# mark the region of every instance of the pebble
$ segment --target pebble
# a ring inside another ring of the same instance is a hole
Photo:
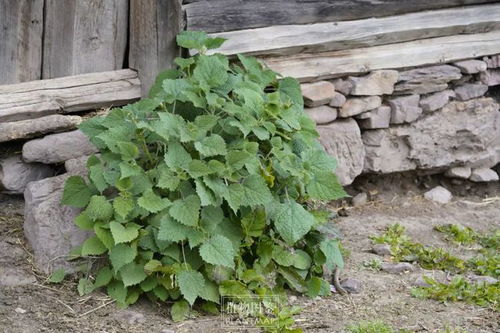
[[[363,205],[367,203],[368,199],[368,197],[366,193],[365,192],[361,192],[352,198],[352,205],[355,207]]]
[[[291,297],[290,295],[288,299],[290,303],[295,303],[297,301],[297,297],[293,295]]]
[[[146,320],[145,316],[141,313],[136,311],[130,310],[122,310],[124,311],[120,311],[117,315],[121,320],[126,321],[129,325],[133,325],[142,323],[146,322]]]
[[[372,248],[373,253],[374,253],[381,256],[386,256],[391,255],[391,249],[390,245],[386,244],[374,244]]]
[[[452,199],[452,195],[450,191],[449,191],[445,188],[441,186],[436,186],[436,187],[429,191],[424,194],[424,197],[428,200],[443,204],[449,203]]]
[[[487,168],[479,168],[477,169],[473,169],[471,175],[469,179],[474,182],[488,182],[497,181],[499,180],[499,176],[494,170]]]
[[[349,293],[357,294],[361,292],[362,288],[362,285],[360,281],[356,279],[350,278],[349,278],[344,281],[340,283],[341,287],[343,288]]]
[[[24,314],[28,311],[22,308],[18,307],[15,309],[15,312],[20,314]]]
[[[175,333],[175,331],[170,329],[164,328],[166,329],[161,330],[161,333]]]
[[[402,263],[382,263],[381,269],[389,273],[394,274],[400,274],[404,272],[411,271],[415,270],[415,268],[412,264],[404,262]]]

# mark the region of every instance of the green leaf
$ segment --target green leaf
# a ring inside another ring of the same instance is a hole
[[[208,39],[208,35],[204,32],[200,31],[183,31],[177,35],[176,41],[179,46],[188,49],[192,49],[201,50],[205,44],[206,40]]]
[[[174,303],[171,309],[171,316],[173,321],[175,322],[179,322],[189,318],[190,312],[190,308],[189,303],[185,300],[181,300]]]
[[[94,231],[96,235],[103,244],[109,251],[114,245],[114,240],[111,233],[108,229],[104,228],[103,227],[103,222],[99,222],[94,225]]]
[[[91,220],[96,221],[98,220],[103,221],[107,221],[112,217],[114,212],[113,207],[108,201],[105,196],[99,196],[95,195],[90,198],[90,202],[85,210],[85,213]]]
[[[129,213],[133,211],[134,207],[134,203],[133,199],[124,197],[123,196],[119,196],[114,199],[113,203],[113,207],[115,211],[121,218],[125,219]]]
[[[322,150],[314,149],[309,149],[300,154],[304,164],[308,166],[313,172],[325,171],[332,172],[336,169],[336,160],[332,157]]]
[[[261,209],[258,209],[253,211],[249,214],[242,218],[241,223],[244,231],[247,236],[256,237],[261,236],[266,226],[266,217],[265,210]]]
[[[316,277],[312,277],[306,282],[307,286],[307,296],[311,297],[312,298],[316,297],[320,294],[323,281],[321,278]]]
[[[200,250],[200,254],[203,260],[208,263],[215,265],[220,265],[231,268],[234,268],[234,258],[236,253],[230,240],[223,236],[219,235],[215,235],[208,241],[201,245]]]
[[[94,221],[91,220],[85,213],[81,213],[76,217],[74,221],[75,223],[80,229],[85,230],[92,230],[94,226]]]
[[[174,168],[187,169],[190,161],[192,160],[191,156],[184,148],[181,144],[177,142],[173,142],[168,145],[168,150],[165,156],[165,162],[170,168]]]
[[[175,219],[185,225],[190,226],[194,226],[198,225],[199,218],[200,204],[201,206],[200,199],[195,195],[190,195],[184,199],[180,199],[173,202],[172,206],[169,211],[170,215]]]
[[[325,264],[330,271],[333,271],[336,266],[343,270],[344,264],[338,241],[334,239],[326,239],[320,243],[320,248],[326,258],[326,262]]]
[[[251,175],[245,179],[242,184],[233,184],[229,186],[229,194],[227,198],[229,204],[234,212],[241,206],[246,206],[253,207],[261,205],[265,205],[273,201],[272,195],[264,179],[258,175]]]
[[[84,179],[79,176],[70,176],[66,181],[61,202],[63,205],[67,205],[80,208],[84,208],[89,202],[92,195],[92,191],[90,189],[86,184]]]
[[[94,236],[93,236],[89,238],[85,240],[85,241],[82,245],[81,255],[84,256],[98,255],[103,254],[107,250],[106,246],[102,243],[98,237]]]
[[[171,202],[167,198],[163,198],[158,195],[152,190],[148,190],[139,198],[137,202],[139,206],[152,213],[156,213],[170,206]]]
[[[156,78],[154,83],[150,89],[148,96],[152,98],[156,96],[161,92],[162,88],[163,81],[167,79],[173,79],[177,78],[178,74],[179,74],[177,70],[173,69],[169,69],[162,72],[160,72]]]
[[[89,280],[85,278],[80,278],[82,279],[79,279],[78,287],[77,287],[79,295],[82,296],[89,294],[94,290],[94,286],[92,282]]]
[[[127,223],[125,226],[118,222],[112,221],[109,225],[115,244],[131,242],[139,236],[139,229],[141,227],[136,224],[132,223]]]
[[[313,198],[321,200],[334,200],[342,198],[348,196],[339,182],[336,176],[331,172],[323,172],[315,173],[312,179],[306,187],[307,193]]]
[[[308,212],[299,204],[293,201],[288,202],[283,204],[279,204],[278,208],[273,213],[273,218],[276,229],[282,238],[290,245],[292,245],[309,232],[315,221],[314,216]]]
[[[120,243],[115,246],[110,250],[109,254],[109,258],[112,264],[114,271],[117,272],[125,265],[132,262],[135,258],[137,254],[137,250],[131,246],[126,244]]]
[[[245,164],[251,161],[254,157],[252,154],[246,151],[240,150],[233,150],[228,152],[226,159],[227,164],[230,168],[234,170],[238,170],[242,168]]]
[[[250,294],[246,285],[239,281],[231,280],[226,280],[219,284],[219,291],[222,296],[235,297],[240,297],[244,298],[249,296]]]
[[[158,187],[163,189],[167,189],[171,191],[175,191],[178,187],[180,183],[180,179],[169,169],[164,165],[160,167],[159,168],[159,177],[157,185]]]
[[[138,264],[133,262],[124,266],[120,269],[120,273],[124,286],[126,287],[138,284],[146,279],[147,275],[144,271],[144,265]]]
[[[293,256],[293,266],[301,270],[306,270],[310,268],[312,260],[310,256],[305,251],[298,249],[300,250],[296,250]]]
[[[104,177],[104,169],[100,163],[99,164],[93,165],[89,167],[89,177],[94,185],[95,185],[97,189],[101,194],[107,187],[108,189],[108,185],[105,178]]]
[[[197,297],[201,294],[203,289],[205,285],[205,280],[202,274],[199,272],[191,270],[186,270],[180,272],[177,276],[179,287],[181,292],[184,297],[189,303],[191,305],[193,305]]]
[[[185,225],[178,222],[169,216],[166,216],[161,219],[160,227],[158,233],[158,239],[161,240],[177,242],[182,241],[186,239],[190,229],[189,227]]]
[[[122,157],[122,159],[126,161],[131,160],[135,160],[139,155],[139,151],[138,147],[134,144],[130,142],[117,142],[116,144]]]
[[[212,156],[221,155],[223,156],[227,154],[226,144],[223,138],[220,135],[214,134],[210,136],[205,138],[201,142],[199,141],[195,142],[195,147],[198,152],[204,157],[208,157]]]
[[[195,182],[196,188],[196,192],[201,202],[201,206],[217,205],[217,198],[213,192],[205,185],[201,179],[196,179]]]
[[[216,38],[207,38],[207,39],[204,44],[205,45],[207,49],[216,49],[221,47],[222,45],[226,40],[226,39],[218,37]]]
[[[208,174],[212,173],[212,171],[204,161],[198,160],[193,160],[189,163],[187,171],[194,178],[196,178],[208,175]]]
[[[213,233],[217,227],[217,225],[223,221],[224,215],[223,210],[219,207],[210,206],[202,207],[201,214],[201,225],[204,231],[209,233]]]
[[[213,302],[219,304],[220,302],[220,296],[217,284],[211,281],[205,281],[205,284],[200,293],[199,292],[199,297],[200,297],[205,300]]]
[[[125,304],[126,299],[127,295],[127,289],[123,284],[121,281],[116,280],[107,285],[107,294],[119,304]]]
[[[202,87],[205,86],[205,90],[216,87],[220,86],[226,82],[228,78],[227,69],[228,71],[228,60],[223,61],[221,58],[215,55],[209,56],[204,55],[200,55],[198,59],[196,67],[193,72],[193,78],[199,82]]]
[[[66,270],[65,272],[64,268],[60,268],[56,270],[49,276],[48,281],[48,282],[53,283],[59,283],[63,281],[66,275]]]
[[[106,266],[102,268],[101,268],[97,274],[95,279],[94,286],[96,288],[102,287],[108,285],[112,279],[113,278],[113,274],[111,269],[107,266]]]

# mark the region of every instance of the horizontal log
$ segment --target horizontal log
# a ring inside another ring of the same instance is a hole
[[[365,73],[380,69],[391,69],[426,65],[450,62],[465,59],[500,53],[500,30],[481,34],[449,36],[372,47],[320,53],[312,55],[302,55],[262,59],[265,64],[273,70],[285,76],[294,77],[304,82],[343,76],[348,74]]]
[[[284,55],[330,51],[389,44],[427,38],[484,32],[500,29],[500,3],[495,4],[421,12],[382,18],[373,18],[361,20],[332,23],[322,23],[307,25],[286,25],[211,34],[215,37],[221,37],[228,40],[220,48],[213,51],[229,55],[240,53],[257,55],[261,54],[270,55]]]
[[[183,6],[186,13],[187,25],[187,30],[202,30],[208,32],[220,32],[279,25],[302,24],[352,20],[373,17],[380,17],[434,9],[448,8],[468,5],[497,2],[497,0],[191,0]]]
[[[81,122],[83,117],[77,116],[53,115],[43,117],[34,119],[11,122],[0,123],[0,142],[4,142],[22,139],[32,138],[46,134],[74,130]]]
[[[34,81],[10,85],[0,85],[0,122],[23,120],[58,113],[68,113],[114,106],[124,105],[141,97],[141,84],[136,71],[128,69],[114,71],[85,74],[53,79]]]

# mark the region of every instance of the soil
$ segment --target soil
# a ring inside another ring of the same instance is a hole
[[[364,177],[348,189],[352,195],[361,190],[369,193],[370,201],[365,205],[353,208],[339,204],[331,208],[339,211],[338,226],[344,237],[343,245],[351,252],[346,259],[346,266],[341,278],[353,278],[361,282],[362,290],[357,294],[342,295],[334,294],[330,297],[314,299],[291,295],[292,304],[303,307],[303,312],[296,317],[297,323],[306,332],[343,332],[347,325],[361,321],[379,319],[397,329],[408,329],[415,332],[438,332],[446,327],[461,328],[468,332],[500,332],[500,314],[492,310],[462,303],[443,304],[435,301],[414,299],[410,294],[414,281],[423,275],[443,275],[442,272],[425,271],[421,269],[406,274],[396,275],[369,269],[362,264],[372,259],[385,259],[370,252],[371,244],[369,236],[382,233],[388,225],[399,223],[406,227],[408,236],[423,244],[443,247],[465,257],[471,254],[469,250],[462,250],[444,241],[441,235],[432,229],[436,225],[453,223],[471,227],[484,233],[500,227],[500,188],[499,184],[479,185],[466,182],[453,185],[447,180],[432,176],[418,176],[405,174],[388,177]],[[98,292],[82,297],[77,295],[75,279],[68,278],[63,284],[49,284],[44,276],[31,265],[31,255],[24,239],[22,230],[23,216],[23,202],[21,197],[0,196],[0,272],[15,272],[22,285],[0,288],[0,332],[165,332],[229,332],[242,330],[220,328],[221,318],[217,316],[203,316],[180,323],[173,323],[168,317],[169,305],[143,300],[126,310],[118,309],[105,294]],[[428,188],[443,182],[455,195],[451,203],[444,205],[437,204],[424,200],[421,194]]]

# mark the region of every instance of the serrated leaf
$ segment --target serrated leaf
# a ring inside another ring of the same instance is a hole
[[[315,221],[314,216],[308,212],[299,204],[293,201],[290,201],[279,205],[273,213],[273,219],[276,229],[280,235],[289,245],[293,245],[297,241],[309,232]]]
[[[320,294],[322,285],[323,282],[321,278],[315,277],[311,277],[307,282],[306,280],[307,290],[307,295],[311,298],[317,297]]]
[[[120,269],[120,273],[124,286],[126,287],[138,284],[146,279],[147,275],[144,271],[144,265],[138,264],[133,262],[124,266]]]
[[[189,318],[190,312],[190,308],[189,303],[185,300],[181,300],[174,303],[171,309],[171,316],[173,321],[175,322],[179,322]]]
[[[207,206],[202,208],[201,213],[201,226],[204,231],[212,234],[215,230],[220,222],[224,219],[224,214],[221,208],[212,206]]]
[[[137,250],[131,246],[126,244],[120,243],[112,248],[109,252],[109,258],[112,264],[114,271],[117,272],[125,265],[132,262],[135,258],[137,254]]]
[[[127,295],[127,289],[123,284],[121,281],[116,280],[107,285],[107,294],[119,304],[125,304]]]
[[[158,187],[163,189],[167,189],[171,191],[175,191],[178,187],[180,183],[180,179],[170,170],[164,165],[163,166],[159,168],[159,177],[157,185]]]
[[[91,220],[85,213],[81,213],[76,217],[74,221],[75,223],[80,229],[85,230],[92,230],[94,226],[94,221]]]
[[[120,174],[120,179],[122,179],[139,175],[143,172],[142,168],[136,165],[127,163],[128,162],[123,162],[119,164]]]
[[[250,162],[254,157],[252,154],[246,151],[242,150],[231,150],[233,151],[229,151],[226,157],[226,162],[229,168],[233,169],[234,170],[238,170],[244,167],[246,163]]]
[[[177,70],[173,69],[169,69],[159,73],[156,78],[154,83],[151,87],[148,94],[149,98],[152,98],[156,96],[161,93],[163,81],[167,79],[173,79],[177,78],[178,74],[179,74]]]
[[[113,207],[115,211],[121,218],[125,219],[130,212],[133,211],[134,207],[134,203],[133,199],[124,197],[123,196],[119,196],[114,199],[113,203]]]
[[[199,31],[183,31],[178,34],[176,38],[177,44],[181,47],[188,49],[192,49],[201,50],[209,36],[205,32]]]
[[[207,90],[211,88],[220,86],[226,82],[228,78],[227,69],[228,71],[228,63],[227,59],[222,60],[221,58],[215,55],[209,56],[204,55],[200,55],[198,59],[196,67],[193,72],[193,78],[197,80],[204,89]]]
[[[244,231],[247,236],[256,237],[261,236],[266,226],[266,217],[265,210],[261,209],[256,209],[249,214],[245,216],[241,219],[241,223]]]
[[[130,142],[117,142],[116,144],[121,155],[123,160],[127,161],[130,160],[135,160],[139,155],[139,151],[138,147],[134,144]]]
[[[167,198],[163,198],[158,195],[152,190],[148,190],[139,198],[137,202],[139,206],[152,213],[156,213],[170,206],[171,202]]]
[[[344,264],[338,241],[334,239],[326,239],[320,243],[320,248],[326,258],[326,262],[325,264],[330,271],[333,271],[336,266],[343,270]]]
[[[168,145],[168,149],[165,155],[165,162],[170,168],[174,168],[187,169],[189,164],[192,159],[191,155],[187,152],[181,144],[177,142],[173,142]]]
[[[217,198],[213,192],[205,185],[201,179],[196,179],[195,182],[196,188],[196,192],[199,198],[200,198],[201,206],[217,205]]]
[[[104,169],[101,164],[97,164],[89,167],[89,177],[94,185],[95,185],[97,189],[101,194],[108,186],[108,185],[105,178],[104,177]]]
[[[220,296],[217,284],[211,281],[205,281],[205,284],[199,295],[202,299],[213,302],[217,304],[221,303],[220,302]]]
[[[201,141],[195,142],[195,147],[198,152],[204,157],[208,157],[212,156],[221,155],[223,156],[227,154],[226,144],[223,138],[220,135],[214,134],[205,138]]]
[[[81,255],[84,256],[98,255],[103,254],[107,250],[106,246],[102,243],[98,237],[94,236],[91,237],[87,239],[86,239],[82,245]]]
[[[141,227],[136,224],[132,223],[127,223],[125,226],[118,222],[112,221],[109,225],[115,244],[131,242],[139,236],[139,229]]]
[[[324,171],[333,172],[335,169],[337,164],[335,159],[327,154],[327,153],[321,150],[313,149],[309,149],[300,154],[304,164],[308,166],[312,171],[317,172]]]
[[[109,266],[104,266],[106,267],[101,268],[97,274],[95,280],[94,284],[95,288],[97,288],[105,286],[109,284],[113,277],[113,273]]]
[[[193,305],[196,299],[201,293],[205,285],[205,280],[202,274],[199,272],[191,270],[182,271],[177,275],[178,283],[180,290],[185,299],[189,302],[190,305]]]
[[[264,179],[259,175],[251,175],[245,179],[242,184],[233,184],[229,186],[229,194],[226,198],[233,211],[235,211],[241,206],[246,206],[253,207],[261,205],[265,205],[272,201],[273,199],[272,195]]]
[[[53,283],[59,283],[63,281],[66,275],[66,270],[65,272],[64,268],[60,268],[56,270],[49,276],[48,281],[48,282]]]
[[[143,291],[148,292],[152,290],[158,285],[158,281],[156,277],[157,276],[150,276],[140,283],[140,286]]]
[[[321,172],[315,173],[313,177],[309,183],[306,187],[307,193],[313,198],[321,200],[334,200],[342,198],[348,196],[339,182],[336,176],[331,172],[325,172]]]
[[[186,239],[189,231],[189,227],[185,225],[178,222],[168,215],[162,218],[157,238],[160,240],[166,240],[176,242],[182,241]]]
[[[304,251],[299,249],[300,250],[296,250],[293,256],[293,266],[298,269],[302,270],[306,270],[310,268],[312,260],[308,253]]]
[[[114,245],[114,240],[111,233],[108,229],[103,228],[103,222],[99,222],[94,225],[94,231],[96,235],[103,244],[109,251]]]
[[[78,176],[71,176],[66,180],[64,188],[61,202],[63,205],[67,205],[80,208],[84,208],[88,204],[93,193],[87,185],[82,177]]]
[[[89,280],[85,278],[80,278],[79,281],[77,289],[80,296],[83,296],[89,294],[94,290],[94,286],[92,282]]]
[[[198,225],[199,217],[199,213],[201,205],[200,200],[197,195],[190,195],[184,199],[180,199],[173,202],[172,206],[169,211],[170,215],[175,219],[181,223],[187,226],[194,226]]]
[[[108,201],[105,196],[99,196],[95,195],[90,198],[90,202],[84,212],[91,220],[95,221],[99,220],[102,221],[106,221],[110,219],[113,215],[114,210],[112,205]]]
[[[206,162],[199,160],[196,159],[191,161],[190,162],[187,169],[188,173],[194,178],[196,178],[208,175],[213,172],[212,171],[208,166]]]
[[[236,254],[233,245],[229,239],[223,236],[219,235],[215,235],[208,241],[201,245],[200,250],[200,254],[203,260],[208,263],[215,265],[220,265],[231,268],[234,268],[234,258]]]

